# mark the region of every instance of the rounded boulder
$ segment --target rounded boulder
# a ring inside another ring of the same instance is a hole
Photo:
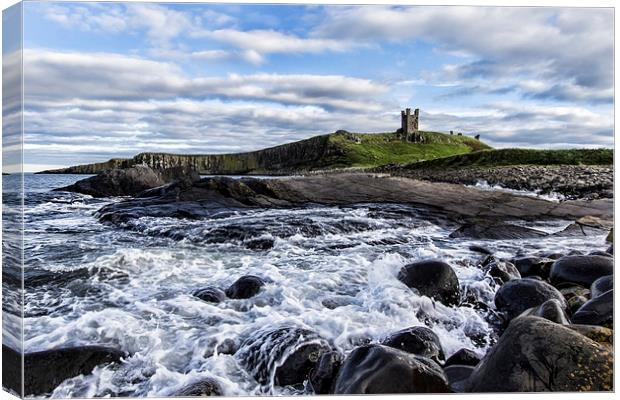
[[[447,379],[442,369],[432,360],[389,347],[380,345],[368,345],[355,348],[345,360],[336,378],[334,386],[334,394],[384,394],[407,393],[445,393],[450,391]]]
[[[205,287],[207,288],[197,289],[192,295],[206,302],[216,303],[220,303],[226,299],[226,295],[224,291],[218,288],[214,287]]]
[[[466,388],[466,392],[542,392],[550,391],[567,392],[590,391],[609,391],[613,389],[613,352],[606,346],[599,344],[569,328],[538,317],[529,316],[513,320],[497,343],[483,359],[470,376]]]
[[[435,360],[439,363],[445,359],[444,353],[438,336],[430,329],[424,326],[415,326],[398,331],[382,341],[383,345],[395,348],[414,354]]]
[[[572,316],[572,322],[576,324],[595,325],[613,328],[613,294],[614,290],[612,289],[590,300],[581,306]]]
[[[608,291],[613,289],[613,275],[606,275],[595,280],[592,284],[590,288],[591,296],[593,298],[600,296]]]
[[[323,354],[330,352],[331,348],[327,341],[314,332],[305,328],[284,326],[282,327],[267,327],[253,332],[241,345],[235,356],[240,362],[255,378],[258,382],[264,385],[271,385],[284,386],[302,383],[309,377],[309,373],[316,365]]]
[[[446,305],[453,305],[458,304],[460,296],[459,283],[457,276],[451,266],[444,262],[436,260],[427,260],[409,264],[403,267],[398,274],[398,279],[411,289],[415,289],[419,294],[430,297]]]
[[[555,288],[544,281],[526,278],[509,281],[499,288],[495,296],[494,302],[498,310],[502,312],[507,316],[508,320],[511,320],[530,308],[539,306],[548,300],[557,299],[562,309],[566,309],[567,305],[566,301],[561,293]]]
[[[232,299],[247,299],[257,295],[265,284],[265,282],[259,277],[251,275],[247,275],[241,277],[230,286],[225,292],[226,296]]]
[[[585,287],[590,287],[594,281],[600,277],[613,274],[613,258],[596,255],[574,255],[563,257],[555,261],[551,269],[550,278],[551,283],[555,285],[567,282],[576,283]]]

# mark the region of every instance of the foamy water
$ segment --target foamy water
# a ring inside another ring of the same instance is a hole
[[[481,190],[490,191],[499,191],[523,196],[539,198],[549,201],[555,202],[559,202],[564,200],[567,198],[562,194],[553,192],[544,194],[539,190],[537,191],[533,191],[513,189],[507,188],[497,184],[493,185],[489,184],[486,180],[480,180],[474,185],[466,185],[468,186],[477,188]]]
[[[468,306],[447,307],[426,297],[419,297],[397,279],[398,270],[407,263],[428,258],[439,258],[453,265],[464,292],[472,292],[491,307],[496,288],[475,265],[482,256],[467,249],[474,244],[487,247],[501,257],[512,257],[519,252],[527,254],[605,249],[603,237],[589,240],[552,237],[513,241],[477,241],[447,238],[456,225],[410,205],[363,204],[353,207],[313,207],[290,210],[247,210],[219,218],[194,221],[165,218],[140,218],[121,228],[100,224],[94,215],[99,208],[115,199],[99,200],[80,195],[48,192],[44,190],[81,177],[29,176],[39,190],[28,195],[26,215],[26,275],[31,276],[54,273],[41,284],[26,288],[25,351],[33,351],[77,345],[102,345],[117,348],[130,354],[120,366],[99,367],[90,375],[67,380],[54,391],[54,397],[84,397],[109,395],[162,396],[173,394],[187,384],[208,376],[218,381],[226,395],[312,393],[308,387],[284,388],[258,382],[237,356],[219,353],[231,341],[238,344],[261,330],[283,326],[313,330],[333,347],[345,353],[367,340],[376,341],[399,329],[427,323],[439,336],[447,356],[464,347],[483,355],[492,343],[493,334],[484,312]],[[219,304],[206,303],[191,295],[194,290],[208,286],[226,287],[247,273],[265,278],[267,284],[256,297],[245,300],[227,300]],[[552,232],[561,230],[571,221],[558,221],[527,225]]]

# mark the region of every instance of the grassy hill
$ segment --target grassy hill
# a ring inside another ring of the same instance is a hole
[[[578,149],[558,150],[512,149],[487,150],[472,152],[419,162],[409,163],[402,167],[406,169],[427,169],[434,168],[441,169],[465,167],[486,167],[520,165],[602,165],[613,164],[613,149]]]
[[[357,167],[373,167],[388,164],[403,164],[467,153],[491,148],[487,145],[471,137],[445,134],[434,132],[421,132],[424,142],[420,143],[404,142],[393,133],[362,134],[339,131],[331,134],[316,136],[311,138],[266,149],[251,152],[234,154],[189,155],[160,153],[141,153],[130,159],[113,159],[106,162],[82,165],[56,170],[45,171],[42,173],[72,173],[93,174],[109,168],[125,168],[139,164],[145,164],[153,167],[164,168],[181,165],[190,165],[202,174],[284,174],[316,170]]]
[[[344,152],[332,162],[332,167],[370,167],[388,164],[401,164],[424,161],[491,148],[482,142],[471,137],[454,135],[449,135],[436,132],[421,132],[424,139],[424,143],[416,143],[406,142],[398,139],[394,133],[367,134],[351,133],[337,133],[330,135],[330,142]]]

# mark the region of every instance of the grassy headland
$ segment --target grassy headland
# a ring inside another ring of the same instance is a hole
[[[579,149],[557,150],[543,150],[511,148],[509,149],[485,150],[456,155],[403,165],[407,169],[440,169],[470,167],[492,167],[524,165],[613,165],[613,149]]]
[[[369,168],[387,164],[400,164],[416,162],[466,153],[491,148],[485,144],[471,137],[430,132],[421,132],[424,142],[420,143],[404,142],[394,133],[361,134],[340,131],[331,134],[318,136],[303,140],[257,151],[233,154],[189,155],[158,153],[141,153],[130,159],[114,159],[101,163],[81,165],[57,170],[46,171],[42,173],[78,173],[93,174],[112,168],[127,168],[135,165],[144,164],[158,168],[166,168],[181,165],[190,165],[202,174],[280,174],[354,167],[359,168]]]

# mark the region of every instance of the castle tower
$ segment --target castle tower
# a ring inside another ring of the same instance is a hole
[[[421,141],[418,133],[419,109],[415,109],[413,114],[411,114],[411,109],[406,107],[406,111],[401,111],[401,128],[403,139],[407,141],[416,142]]]

